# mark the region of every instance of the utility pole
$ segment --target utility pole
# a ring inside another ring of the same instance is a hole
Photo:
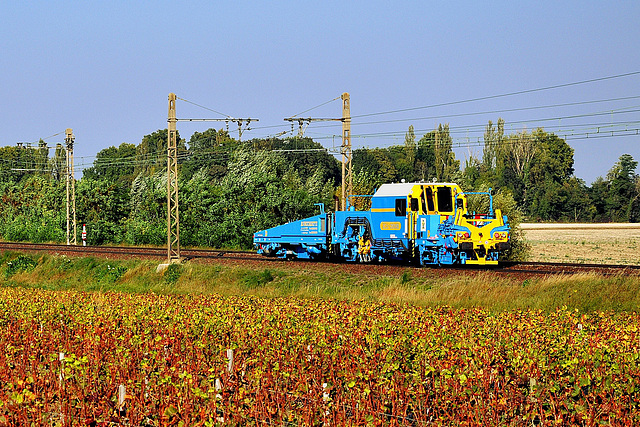
[[[347,199],[352,193],[352,152],[350,128],[351,121],[350,110],[350,94],[345,92],[341,96],[343,103],[342,130],[342,144],[341,148],[342,160],[342,209],[347,210]]]
[[[167,265],[180,262],[179,221],[178,186],[178,167],[177,156],[178,152],[177,143],[177,121],[223,121],[227,123],[227,129],[229,122],[238,123],[239,141],[243,131],[242,127],[246,122],[247,130],[251,121],[257,121],[260,119],[244,118],[235,118],[229,117],[222,119],[177,119],[176,114],[176,99],[186,100],[177,97],[174,93],[170,93],[168,99],[168,120],[167,169]]]
[[[66,154],[66,166],[65,170],[66,176],[66,209],[67,217],[66,231],[67,245],[77,245],[76,230],[76,212],[75,189],[74,164],[73,155],[73,147],[75,138],[71,128],[67,128],[65,132]]]
[[[341,204],[342,210],[346,210],[347,206],[347,198],[352,195],[352,152],[350,128],[351,121],[350,110],[350,94],[345,92],[341,96],[343,103],[343,111],[342,118],[338,119],[330,118],[303,118],[291,117],[283,119],[292,123],[292,132],[293,130],[293,122],[298,122],[299,127],[298,136],[302,137],[304,132],[305,122],[307,126],[314,121],[342,121],[342,143],[340,151],[342,158],[342,174],[341,197]]]
[[[180,262],[179,224],[178,185],[177,152],[176,104],[176,94],[170,93],[168,98],[169,102],[168,107],[168,134],[167,157],[167,203],[168,207],[167,224],[167,263],[170,264]]]

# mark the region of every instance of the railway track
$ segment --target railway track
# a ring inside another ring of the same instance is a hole
[[[498,273],[534,275],[538,276],[553,275],[597,274],[606,276],[619,275],[627,275],[640,276],[640,265],[619,265],[539,262],[508,262],[502,262],[496,267],[485,268],[479,267],[444,267],[439,270],[447,270],[454,274],[464,271],[490,271]],[[12,242],[0,242],[0,251],[14,251],[39,252],[71,256],[90,256],[126,259],[137,258],[156,259],[161,262],[166,258],[167,252],[165,248],[149,247],[97,246],[72,246],[60,244],[43,244]],[[311,261],[286,261],[276,258],[269,258],[259,255],[252,251],[201,249],[182,249],[181,254],[185,260],[193,260],[197,259],[210,260],[220,259],[253,262],[276,263],[297,263],[301,265],[318,264]],[[364,270],[368,267],[375,268],[382,264],[347,264]],[[386,267],[402,269],[408,266],[403,264],[385,264]],[[325,262],[321,264],[336,264],[329,262]]]
[[[131,258],[138,257],[163,259],[167,256],[167,248],[145,247],[101,246],[76,246],[60,244],[42,244],[15,242],[0,242],[0,250],[39,252],[80,256],[90,256],[113,257]],[[181,255],[186,259],[202,258],[209,259],[223,258],[228,259],[252,259],[257,260],[263,258],[254,252],[249,251],[227,250],[199,249],[181,249]]]
[[[569,275],[595,273],[606,276],[619,275],[640,275],[640,265],[593,264],[579,263],[561,263],[539,262],[503,262],[493,271],[499,271],[509,273],[521,273],[557,275],[561,274]]]

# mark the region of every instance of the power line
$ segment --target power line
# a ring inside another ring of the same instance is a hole
[[[634,113],[640,112],[640,106],[634,106],[621,109],[581,114],[533,119],[510,121],[508,125],[531,124],[554,121],[565,121],[575,119],[616,115]],[[392,131],[354,134],[353,135],[354,138],[394,136],[404,136],[407,130]],[[449,127],[450,132],[464,131],[465,132],[474,132],[484,131],[487,123],[470,125]],[[415,129],[414,132],[419,133],[427,133],[433,131],[433,129]],[[326,139],[334,137],[335,135],[316,136],[316,139]],[[611,122],[606,123],[600,123],[590,124],[591,126],[602,126],[610,124]],[[620,123],[636,123],[633,121],[628,121]],[[532,126],[534,128],[541,126]],[[581,124],[583,126],[589,124]],[[578,126],[578,123],[573,126]]]
[[[313,110],[320,107],[328,104],[341,98],[340,96],[337,97],[331,100],[325,102],[314,107],[310,108],[306,110],[291,116],[293,118],[305,113]]]
[[[629,96],[631,97],[626,97],[577,102],[539,106],[515,108],[498,110],[489,110],[474,112],[452,114],[431,116],[400,119],[394,119],[363,122],[352,122],[352,124],[365,125],[391,123],[406,122],[428,120],[449,118],[456,117],[464,117],[480,115],[506,113],[511,112],[535,110],[544,109],[584,105],[625,100],[639,99],[640,96]],[[334,127],[337,125],[320,125],[313,128],[325,128]],[[617,111],[622,109],[615,109],[607,111]],[[628,108],[639,108],[635,106],[633,107],[625,107]]]
[[[188,100],[175,96],[177,97],[175,98],[196,106],[215,113],[223,116],[230,117],[232,117],[231,116],[217,111],[207,107]]]
[[[355,118],[365,117],[411,111],[446,106],[454,105],[492,99],[493,99],[537,92],[567,87],[597,82],[631,76],[639,75],[640,71],[627,73],[575,82],[549,86],[533,89],[524,90],[495,95],[486,96],[462,100],[409,108],[372,113],[351,116]]]

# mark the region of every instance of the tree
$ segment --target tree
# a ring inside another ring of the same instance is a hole
[[[538,155],[534,157],[531,163],[527,185],[531,192],[531,202],[527,207],[531,216],[546,220],[557,220],[567,213],[567,193],[562,189],[573,173],[573,150],[564,140],[553,134],[547,133],[540,128],[532,133],[531,137],[538,148]]]
[[[494,170],[497,166],[498,153],[504,150],[504,120],[499,117],[496,128],[490,120],[485,130],[484,138],[483,161],[484,170],[488,172]]]
[[[582,222],[591,220],[593,212],[592,204],[589,195],[589,190],[584,181],[573,176],[563,184],[563,192],[566,198],[562,220],[577,222]]]
[[[49,163],[49,167],[51,172],[51,176],[54,180],[59,181],[65,180],[66,162],[66,149],[60,144],[56,144],[53,158],[50,159]]]
[[[426,134],[418,141],[416,155],[416,162],[415,167],[417,179],[425,181],[436,176],[435,166],[435,131]]]
[[[119,243],[123,241],[124,225],[131,212],[130,195],[131,184],[129,179],[118,179],[112,182],[105,179],[101,180],[95,180],[85,176],[76,184],[76,198],[78,221],[87,226],[87,239],[89,244]]]
[[[235,139],[231,138],[228,131],[222,129],[218,130],[213,129],[209,129],[204,132],[194,132],[189,141],[186,159],[182,162],[181,169],[184,178],[189,179],[202,168],[210,179],[221,179],[227,172],[227,166],[231,151],[237,147],[238,143]]]
[[[134,172],[135,177],[141,173],[147,175],[151,175],[162,170],[166,170],[167,160],[167,155],[168,133],[167,129],[161,129],[144,136],[141,142],[136,148],[136,166]],[[183,158],[186,154],[185,140],[181,139],[177,132],[177,140],[178,156]]]
[[[276,138],[264,143],[270,145],[272,150],[282,150],[281,154],[289,165],[296,170],[304,178],[310,177],[316,173],[319,173],[319,178],[323,181],[331,181],[334,185],[338,185],[341,181],[341,166],[334,156],[328,153],[320,143],[315,142],[310,138],[293,137],[282,140]]]
[[[529,190],[531,185],[530,174],[533,160],[539,153],[540,149],[535,136],[526,132],[520,132],[509,136],[504,139],[502,144],[497,152],[495,178],[495,186],[501,188],[508,188],[512,193],[517,201],[525,206],[529,206]]]
[[[479,161],[479,160],[472,156],[465,161],[465,166],[461,176],[462,181],[459,183],[464,190],[469,191],[473,191],[481,186],[487,187],[493,187],[489,182],[482,182],[482,174],[484,167]]]
[[[98,152],[92,166],[83,171],[83,177],[92,180],[98,180],[113,183],[121,179],[125,179],[130,184],[134,178],[134,174],[136,158],[136,149],[135,145],[127,143],[123,143],[118,147],[112,146]]]
[[[354,172],[357,174],[363,173],[375,177],[375,187],[379,186],[384,183],[397,182],[401,179],[397,168],[388,149],[374,148],[376,149],[358,149],[353,151],[352,165]]]
[[[47,161],[48,149],[43,159],[43,150],[40,144],[38,148],[26,147],[24,145],[0,147],[0,180],[7,182],[17,182],[35,175],[44,176],[48,175]]]
[[[638,164],[630,154],[623,154],[612,168],[607,175],[608,187],[608,191],[605,208],[608,212],[611,220],[615,222],[628,221],[636,217],[635,210],[632,208],[634,200],[639,196],[636,190],[636,179],[635,170]]]
[[[435,175],[438,180],[442,182],[453,181],[458,176],[460,163],[459,161],[455,159],[455,155],[452,149],[453,142],[449,132],[449,124],[444,125],[440,124],[437,131],[435,133],[435,142],[434,146],[435,150]]]
[[[404,143],[406,163],[408,167],[413,172],[415,162],[416,154],[416,139],[413,125],[409,125],[408,131],[405,135],[405,139]],[[410,179],[413,180],[413,177]]]

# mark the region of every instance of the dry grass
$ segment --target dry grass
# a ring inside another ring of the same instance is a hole
[[[640,227],[620,229],[602,226],[604,227],[581,228],[571,229],[567,228],[525,229],[525,237],[532,246],[530,261],[547,262],[569,262],[640,265]]]

